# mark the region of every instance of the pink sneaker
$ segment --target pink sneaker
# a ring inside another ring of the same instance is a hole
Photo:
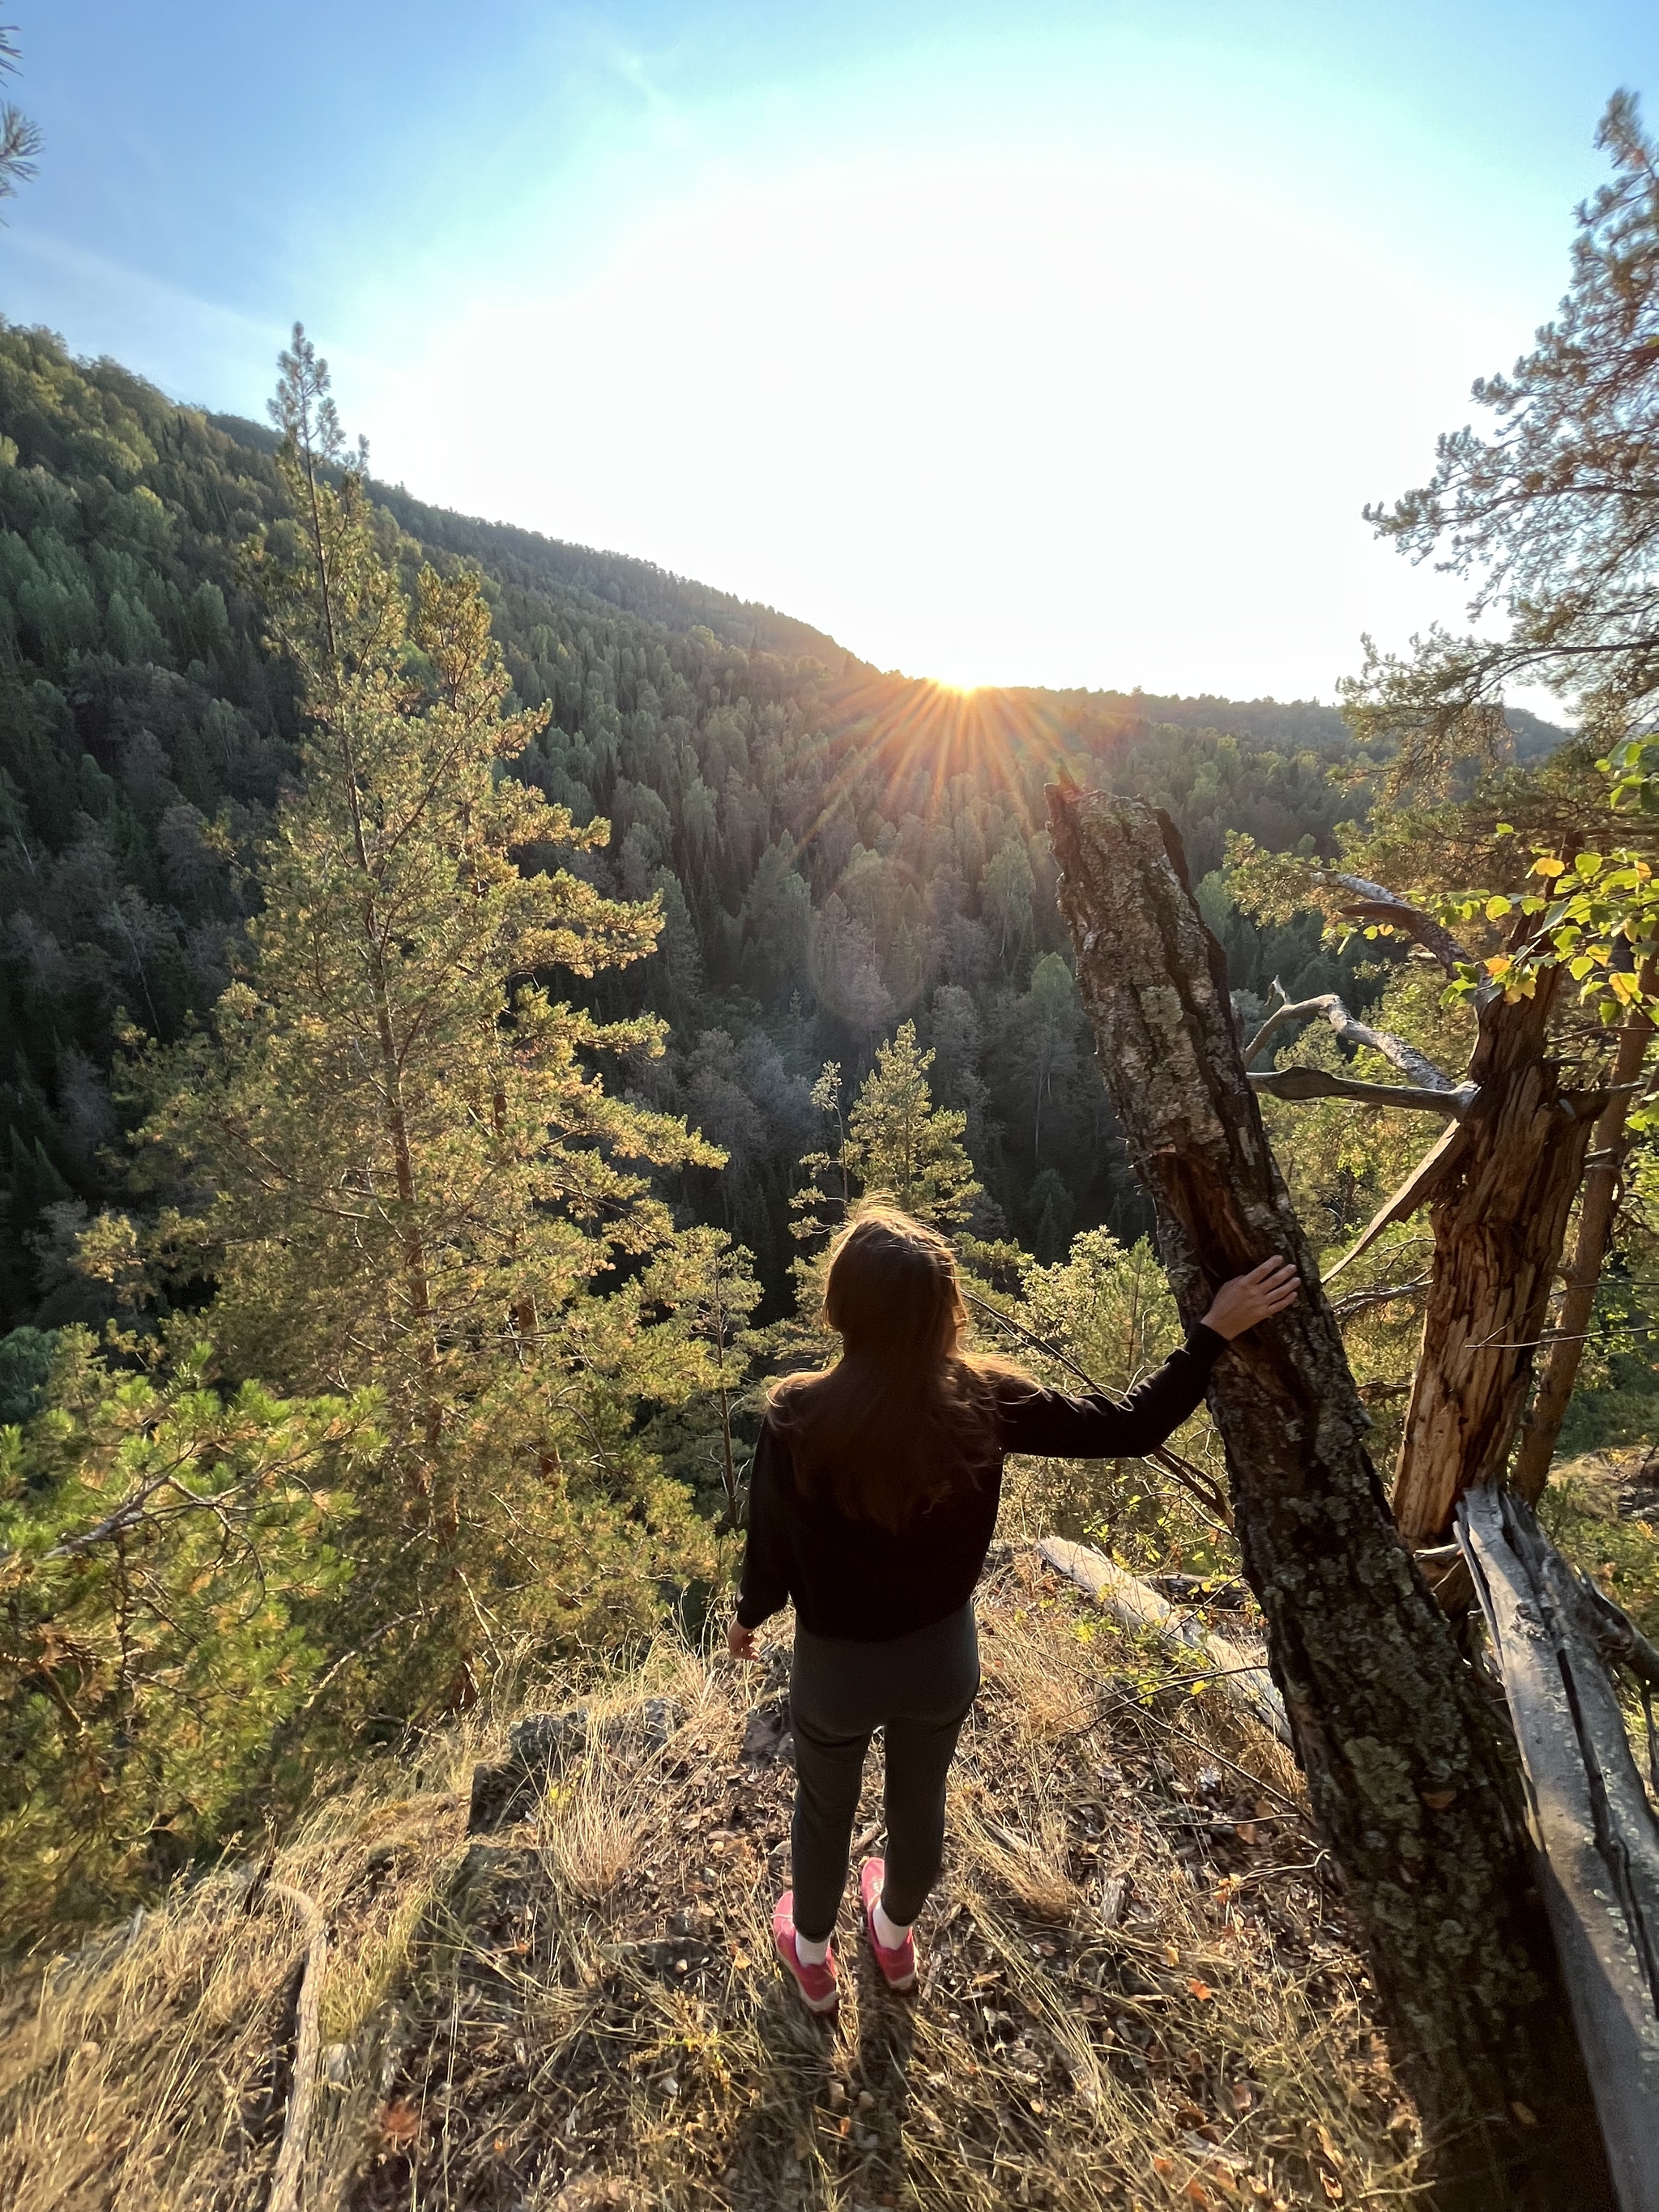
[[[773,1929],[775,1949],[786,1967],[793,1977],[804,2002],[811,2012],[821,2014],[836,2009],[839,1996],[833,1944],[822,1964],[804,1964],[798,1956],[793,1913],[793,1891],[785,1891],[774,1911]]]
[[[907,1992],[915,1989],[917,1978],[914,1936],[908,1933],[901,1947],[889,1948],[878,1940],[874,1923],[874,1909],[880,1900],[884,1880],[884,1860],[872,1857],[863,1862],[860,1871],[860,1888],[864,1908],[866,1933],[873,1955],[888,1985],[896,1992]]]

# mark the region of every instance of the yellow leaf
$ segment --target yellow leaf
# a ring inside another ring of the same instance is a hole
[[[1540,855],[1534,862],[1532,872],[1547,879],[1553,879],[1565,872],[1565,862],[1552,855]]]
[[[1501,976],[1509,971],[1514,963],[1511,958],[1505,955],[1496,955],[1487,959],[1484,963],[1486,972],[1494,978]]]
[[[1502,895],[1494,895],[1486,901],[1485,909],[1486,919],[1496,920],[1508,915],[1511,910],[1512,902],[1508,897]]]

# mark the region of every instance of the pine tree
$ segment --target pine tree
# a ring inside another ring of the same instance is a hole
[[[750,1454],[739,1431],[745,1417],[755,1413],[754,1374],[770,1346],[769,1332],[751,1326],[762,1294],[749,1253],[719,1230],[702,1228],[684,1232],[677,1249],[684,1267],[684,1292],[673,1302],[696,1385],[681,1403],[653,1425],[652,1441],[674,1474],[689,1484],[704,1509],[717,1513],[724,1527],[735,1530],[742,1525]]]
[[[12,197],[20,183],[32,179],[36,172],[36,158],[42,146],[40,128],[11,101],[0,103],[0,198]],[[12,26],[0,27],[0,77],[15,74],[21,66],[21,56]]]
[[[963,1141],[966,1115],[933,1105],[927,1078],[934,1054],[919,1048],[914,1023],[908,1021],[877,1049],[876,1060],[849,1109],[845,1109],[840,1064],[826,1063],[811,1093],[811,1102],[830,1125],[824,1146],[801,1158],[802,1180],[791,1198],[791,1232],[802,1249],[792,1263],[796,1313],[774,1328],[774,1357],[786,1367],[816,1362],[826,1355],[830,1342],[821,1320],[828,1238],[865,1200],[885,1200],[947,1232],[960,1231],[981,1191]]]
[[[903,1211],[945,1231],[966,1222],[980,1187],[963,1141],[966,1114],[933,1106],[927,1078],[935,1055],[918,1046],[915,1023],[908,1020],[877,1051],[875,1064],[848,1115],[842,1164],[866,1197],[886,1199]]]
[[[24,1426],[0,1428],[0,1912],[12,1937],[104,1911],[125,1894],[153,1887],[198,1850],[214,1845],[251,1790],[270,1784],[273,1735],[301,1709],[325,1662],[319,1621],[338,1601],[350,1573],[338,1545],[353,1503],[348,1491],[378,1449],[373,1395],[285,1402],[252,1382],[227,1395],[210,1387],[210,1353],[180,1327],[151,1372],[111,1367],[83,1328],[63,1331],[53,1349],[46,1406]]]
[[[487,1592],[526,1594],[550,1580],[537,1547],[600,1549],[599,1522],[623,1545],[617,1577],[649,1595],[657,1563],[645,1538],[657,1527],[685,1532],[685,1514],[632,1442],[631,1405],[695,1388],[684,1333],[653,1289],[653,1267],[675,1253],[673,1222],[641,1170],[719,1164],[720,1156],[678,1121],[609,1096],[590,1068],[593,1055],[660,1050],[655,1019],[605,1023],[551,994],[551,970],[585,979],[643,957],[657,941],[660,907],[607,901],[556,857],[605,846],[608,823],[585,825],[503,770],[546,723],[546,709],[502,716],[508,683],[476,575],[423,569],[406,592],[392,542],[345,455],[324,364],[297,328],[275,406],[295,526],[264,543],[253,564],[277,644],[300,670],[307,717],[301,787],[279,807],[245,971],[217,1006],[214,1035],[163,1066],[166,1093],[144,1135],[187,1163],[211,1194],[199,1216],[173,1215],[170,1232],[197,1247],[217,1285],[212,1326],[236,1367],[292,1389],[380,1389],[409,1518],[458,1609],[487,1638],[523,1609],[495,1610]],[[553,1577],[562,1620],[588,1619],[603,1576],[593,1559]]]

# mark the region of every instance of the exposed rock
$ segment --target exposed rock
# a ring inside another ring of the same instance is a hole
[[[535,1789],[530,1777],[515,1762],[481,1762],[474,1766],[467,1823],[468,1834],[487,1833],[520,1816],[534,1801]]]
[[[579,1705],[555,1714],[538,1713],[526,1715],[513,1724],[508,1733],[511,1758],[520,1769],[539,1776],[559,1772],[566,1762],[586,1746],[589,1721],[588,1708]]]
[[[646,1699],[641,1711],[646,1742],[653,1749],[662,1747],[683,1723],[684,1717],[684,1709],[674,1700],[659,1696]]]
[[[788,1726],[787,1699],[776,1698],[755,1707],[747,1717],[739,1755],[745,1764],[762,1766],[772,1764],[782,1753]]]

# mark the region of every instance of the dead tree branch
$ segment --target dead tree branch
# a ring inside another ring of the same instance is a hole
[[[1325,1096],[1401,1109],[1433,1112],[1449,1119],[1461,1119],[1473,1102],[1474,1093],[1472,1085],[1433,1087],[1377,1084],[1338,1075],[1312,1066],[1295,1066],[1285,1070],[1250,1073],[1248,1079],[1256,1093],[1299,1102]]]
[[[1243,1057],[1248,1068],[1279,1028],[1291,1022],[1316,1017],[1325,1019],[1344,1042],[1375,1050],[1401,1069],[1414,1085],[1429,1091],[1450,1091],[1454,1087],[1448,1078],[1427,1056],[1394,1033],[1378,1030],[1356,1019],[1337,994],[1325,994],[1293,1004],[1284,996],[1282,986],[1276,978],[1273,988],[1280,994],[1282,1003],[1271,1010],[1254,1038],[1243,1048]]]
[[[1345,1322],[1373,1308],[1419,1295],[1430,1288],[1430,1278],[1421,1277],[1405,1283],[1379,1285],[1352,1292],[1334,1302],[1332,1310],[1340,1322]]]
[[[1211,1477],[1185,1457],[1161,1445],[1142,1457],[1170,1476],[1198,1505],[1220,1534],[1232,1535],[1231,1505],[1225,1495]],[[1123,1403],[1117,1395],[1103,1388],[1060,1347],[1032,1332],[976,1293],[963,1292],[967,1304],[1035,1350],[1041,1351],[1064,1366],[1093,1394],[1117,1405]]]
[[[1534,1831],[1548,1870],[1544,1890],[1580,2044],[1585,2053],[1607,2154],[1625,2212],[1659,2212],[1659,2165],[1654,2159],[1654,2117],[1659,2107],[1659,1828],[1631,1752],[1617,1693],[1586,1631],[1582,1587],[1514,1492],[1484,1486],[1468,1491],[1458,1505],[1457,1532],[1485,1614],[1521,1751]]]
[[[295,1912],[307,1934],[307,1954],[296,2004],[296,2032],[287,2116],[265,2212],[300,2212],[301,2179],[317,2088],[320,2046],[319,2002],[327,1956],[327,1935],[322,1914],[308,1895],[290,1887],[274,1885],[270,1893]]]
[[[1343,917],[1386,926],[1410,936],[1427,951],[1449,976],[1473,964],[1471,956],[1446,927],[1433,916],[1381,884],[1352,874],[1321,871],[1315,879],[1323,885],[1352,894],[1351,902],[1338,908]]]
[[[1651,1689],[1659,1689],[1659,1650],[1620,1608],[1587,1577],[1577,1572],[1581,1624],[1590,1637],[1606,1663],[1621,1666]]]

